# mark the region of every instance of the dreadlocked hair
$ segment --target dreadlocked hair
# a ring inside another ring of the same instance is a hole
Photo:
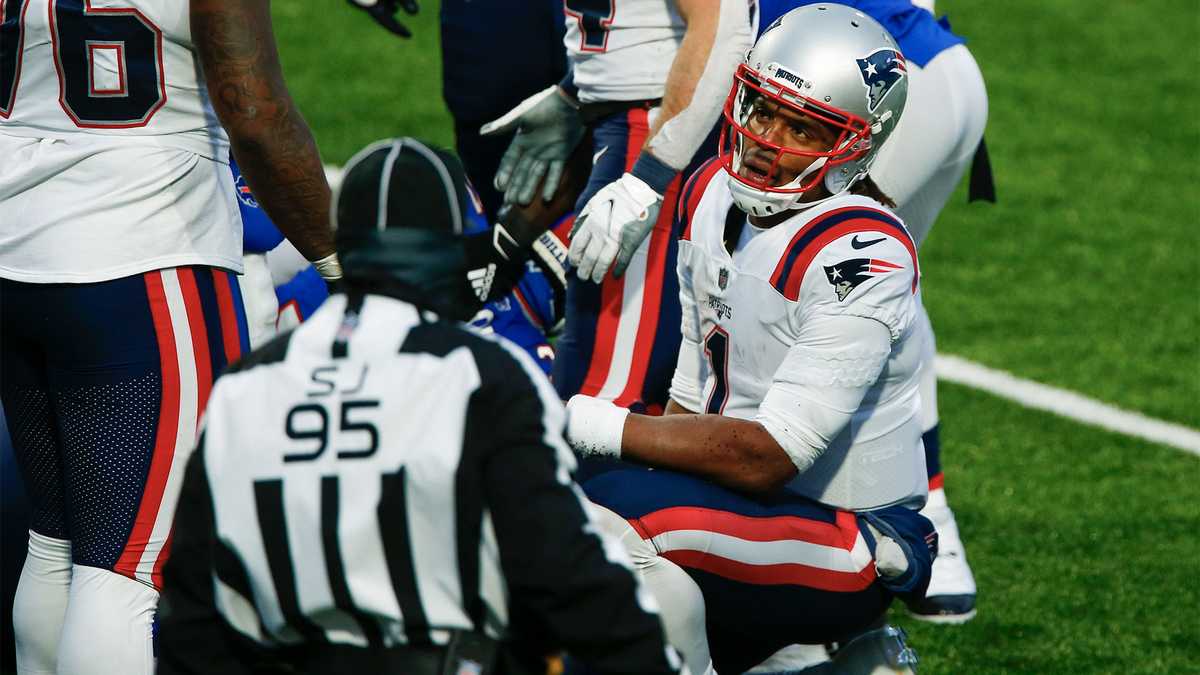
[[[857,182],[851,188],[850,192],[857,195],[866,196],[882,204],[890,209],[896,209],[897,205],[873,180],[870,175]]]

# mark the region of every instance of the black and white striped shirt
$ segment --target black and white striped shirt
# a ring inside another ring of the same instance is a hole
[[[570,474],[575,462],[563,439],[564,411],[548,382],[528,357],[506,342],[481,337],[454,323],[432,320],[410,304],[386,296],[332,296],[309,321],[252,354],[217,380],[209,401],[199,446],[184,477],[171,560],[167,566],[161,631],[160,672],[207,672],[231,659],[246,661],[239,644],[270,649],[308,643],[373,648],[444,645],[453,630],[477,631],[547,649],[567,649],[602,673],[676,673],[679,661],[665,644],[652,601],[622,561],[619,545],[601,543]]]

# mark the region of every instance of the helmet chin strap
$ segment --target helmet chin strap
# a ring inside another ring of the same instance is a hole
[[[800,201],[807,192],[799,193],[797,200],[789,209],[800,211],[811,208],[846,194],[861,177],[856,175],[849,178],[842,177],[838,171],[831,170],[824,175],[822,182],[829,195],[823,198],[811,201]],[[819,170],[827,162],[826,158],[819,158],[804,171],[793,183],[799,183],[815,170]]]
[[[730,177],[731,185],[735,196],[735,200],[742,209],[755,216],[775,215],[785,211],[802,211],[817,206],[842,195],[849,190],[855,181],[838,178],[831,171],[821,179],[830,195],[820,199],[809,201],[801,201],[808,191],[797,193],[783,194],[757,189],[738,183],[736,178]],[[823,157],[817,159],[795,178],[780,188],[789,189],[797,187],[815,173],[821,171],[827,162],[827,158]],[[765,208],[769,204],[774,208]]]

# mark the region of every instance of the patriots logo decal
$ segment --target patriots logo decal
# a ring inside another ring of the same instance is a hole
[[[890,49],[880,49],[863,58],[855,59],[861,72],[864,85],[867,90],[868,110],[873,113],[880,103],[901,79],[906,76],[906,66],[904,58],[900,52]]]
[[[844,301],[847,296],[864,281],[872,277],[890,273],[903,267],[882,259],[855,258],[846,260],[831,266],[823,266],[829,283],[833,286],[839,302]]]

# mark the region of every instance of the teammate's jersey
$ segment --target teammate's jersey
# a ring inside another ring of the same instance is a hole
[[[589,2],[585,0],[565,0],[566,30],[564,39],[575,84],[579,90],[579,100],[585,103],[601,101],[626,101],[662,98],[668,72],[687,27],[677,10],[674,0],[622,0],[618,2]]]
[[[171,0],[129,0],[87,3],[80,0],[3,0],[3,40],[0,45],[0,128],[4,133],[29,137],[72,139],[80,134],[126,138],[136,136],[143,143],[187,150],[217,160],[227,155],[227,138],[211,108],[192,45],[187,4]]]
[[[869,388],[860,406],[811,466],[791,481],[789,489],[832,507],[853,510],[923,502],[927,480],[922,453],[918,387],[919,343],[912,339],[916,317],[917,263],[915,246],[900,221],[877,201],[857,195],[842,196],[804,211],[769,229],[754,228],[734,205],[725,174],[714,161],[699,172],[681,200],[690,217],[678,251],[685,340],[689,333],[701,343],[702,412],[754,419],[791,348],[806,344],[805,326],[823,317],[850,315],[875,319],[888,328],[892,345],[881,375]],[[725,248],[728,219],[730,236],[740,236],[731,256]]]
[[[241,271],[241,235],[233,191],[225,161],[229,143],[210,105],[192,45],[187,4],[169,0],[125,0],[121,2],[68,0],[0,0],[0,158],[0,215],[0,277],[30,282],[97,282],[180,265],[210,265]]]
[[[951,46],[964,43],[964,39],[952,33],[945,17],[938,20],[927,10],[916,6],[908,0],[838,0],[838,4],[851,6],[878,21],[894,37],[907,60],[923,67],[935,56]],[[759,35],[780,16],[797,7],[813,4],[819,0],[759,0],[758,22],[753,34]]]

